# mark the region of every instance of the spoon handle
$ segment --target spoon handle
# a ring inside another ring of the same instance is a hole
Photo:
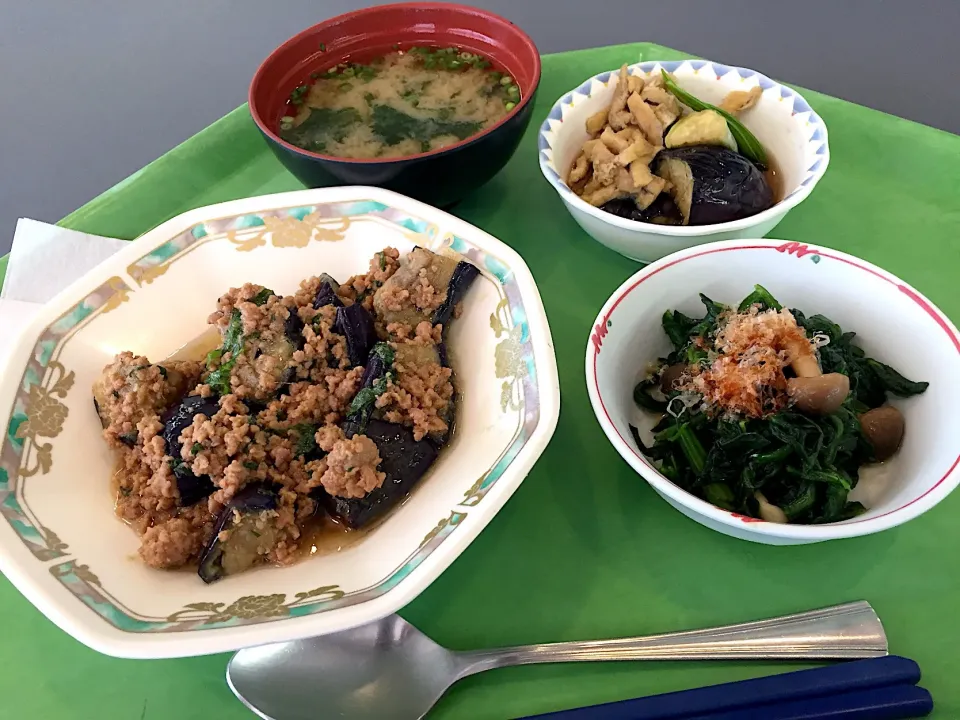
[[[794,660],[868,658],[888,655],[887,640],[878,616],[867,602],[859,601],[836,606],[764,620],[719,627],[649,636],[606,640],[533,645],[494,650],[460,653],[469,674],[489,669],[514,665],[561,662],[626,660]]]

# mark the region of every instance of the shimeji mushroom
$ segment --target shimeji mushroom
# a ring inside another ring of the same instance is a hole
[[[790,350],[793,359],[790,365],[797,377],[788,379],[788,391],[797,409],[810,414],[826,415],[836,412],[846,399],[850,391],[849,376],[839,373],[822,374],[815,354],[807,343],[797,342]],[[860,416],[861,428],[874,450],[874,456],[877,461],[886,460],[898,450],[904,434],[905,422],[899,410],[889,404],[868,411]]]
[[[791,366],[796,376],[787,380],[788,392],[796,407],[803,412],[819,415],[826,415],[837,411],[850,393],[849,377],[840,373],[822,373],[816,356],[809,343],[797,341],[788,349],[792,357]]]
[[[896,453],[900,446],[903,438],[905,427],[905,421],[901,412],[896,408],[890,405],[884,405],[867,412],[860,416],[860,423],[864,434],[874,449],[874,456],[877,461],[884,461]]]
[[[770,503],[762,493],[758,491],[753,495],[757,501],[759,514],[762,519],[768,522],[783,524],[788,523],[788,518],[784,511],[779,507]]]

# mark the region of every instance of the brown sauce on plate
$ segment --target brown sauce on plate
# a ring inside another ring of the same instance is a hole
[[[763,172],[764,177],[772,191],[774,204],[781,202],[785,198],[782,172],[776,160],[771,154],[767,153],[767,167]]]

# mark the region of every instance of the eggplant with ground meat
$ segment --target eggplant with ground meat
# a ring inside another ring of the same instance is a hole
[[[320,488],[314,491],[315,496],[328,513],[352,529],[359,529],[382,516],[405,498],[436,460],[438,453],[437,447],[428,440],[415,441],[411,428],[405,426],[374,419],[369,421],[363,433],[376,444],[381,458],[378,470],[386,474],[383,485],[360,498],[347,498],[330,495]],[[358,429],[349,421],[343,425],[345,434],[350,438]]]
[[[447,323],[456,307],[479,274],[479,270],[470,263],[434,253],[424,248],[418,247],[401,259],[399,268],[374,294],[374,308],[384,325],[399,323],[415,328],[420,322],[427,321],[434,325]],[[440,296],[439,304],[421,308],[416,303],[425,282]],[[398,303],[400,296],[405,298]]]
[[[394,349],[394,363],[410,372],[427,365],[438,365],[442,367],[448,367],[444,345],[413,343],[398,343]],[[442,433],[436,432],[431,432],[428,438],[439,447],[446,443],[452,430],[454,415],[454,402],[449,402],[444,413],[437,413],[446,424],[447,430]]]
[[[281,374],[281,384],[289,384],[293,379],[296,373],[295,368],[288,364],[294,352],[303,349],[305,342],[303,334],[304,323],[296,311],[291,311],[284,324],[284,338],[286,342],[278,351],[278,357],[286,360],[286,365]]]
[[[350,365],[354,367],[365,364],[370,351],[377,340],[373,317],[359,302],[349,306],[337,307],[334,331],[345,337]]]
[[[368,527],[400,504],[429,471],[450,437],[456,397],[441,331],[481,271],[453,254],[441,255],[416,247],[397,267],[395,250],[387,248],[369,266],[375,270],[350,278],[348,300],[333,277],[321,274],[304,282],[295,294],[281,297],[261,285],[245,284],[222,295],[210,320],[220,331],[220,346],[206,355],[206,360],[168,361],[162,368],[131,352],[120,353],[105,369],[94,390],[94,406],[103,419],[105,439],[119,454],[115,513],[142,531],[140,555],[148,566],[172,570],[199,561],[198,576],[207,584],[260,566],[291,561],[320,533]],[[158,463],[154,443],[139,440],[134,430],[152,420],[165,444],[164,465]],[[325,338],[305,333],[303,320],[320,314]],[[313,521],[327,515],[339,522],[313,528]]]
[[[291,311],[284,322],[284,333],[271,342],[265,342],[253,336],[246,340],[255,360],[263,355],[271,356],[277,359],[274,374],[281,386],[292,381],[295,371],[290,362],[295,352],[303,348],[304,344],[303,329],[304,323],[295,311]],[[256,390],[261,386],[260,376],[254,364],[246,364],[237,371],[241,382]],[[257,399],[266,400],[274,394],[264,390],[257,393]]]
[[[156,373],[142,373],[142,371],[156,368],[163,382],[163,387],[159,405],[164,410],[181,398],[189,390],[187,374],[182,371],[180,362],[175,361],[165,364],[139,365],[131,368],[125,374],[125,381],[122,388],[115,389],[111,378],[106,375],[101,375],[93,386],[93,404],[103,428],[107,428],[110,424],[109,409],[129,393],[135,393],[142,387],[144,382],[155,383]],[[134,431],[128,434],[120,435],[117,439],[132,448],[136,443],[138,434]],[[156,410],[156,406],[151,404],[150,408],[143,408],[143,412]],[[136,417],[135,421],[142,419],[141,415]],[[144,374],[150,379],[144,380]]]
[[[377,341],[376,331],[373,317],[359,302],[346,307],[336,292],[339,288],[337,281],[327,274],[321,275],[322,281],[313,303],[314,310],[333,305],[336,309],[336,317],[333,330],[345,338],[350,365],[354,367],[365,364],[370,350]]]
[[[180,497],[179,505],[183,507],[192,506],[213,492],[214,486],[209,477],[195,475],[188,464],[182,459],[182,445],[179,439],[184,430],[191,426],[196,415],[203,415],[210,418],[219,410],[219,399],[213,396],[205,398],[198,395],[184,398],[181,403],[170,410],[162,419],[164,426],[161,434],[166,443],[166,454],[169,456]]]
[[[303,323],[296,311],[290,311],[284,321],[284,333],[267,341],[257,333],[244,334],[241,312],[235,308],[223,336],[222,346],[208,356],[208,363],[213,359],[220,363],[206,375],[205,382],[220,396],[232,393],[231,377],[235,372],[241,384],[253,389],[252,399],[262,401],[270,399],[274,393],[272,388],[263,387],[263,377],[257,366],[257,361],[263,354],[276,359],[272,372],[273,380],[280,385],[290,383],[296,371],[290,366],[293,354],[304,346]],[[251,301],[259,305],[266,303],[272,292],[265,289]],[[238,365],[237,358],[245,353],[254,361]],[[228,355],[227,361],[220,359]]]
[[[773,193],[762,172],[747,158],[724,147],[703,145],[662,151],[657,155],[655,173],[672,184],[670,194],[680,211],[684,225],[702,225],[728,222],[752,216],[774,206]]]
[[[256,482],[247,485],[236,494],[218,515],[211,538],[201,555],[198,573],[201,579],[208,584],[225,577],[245,571],[257,564],[275,545],[279,536],[279,530],[276,525],[279,485],[263,482]]]

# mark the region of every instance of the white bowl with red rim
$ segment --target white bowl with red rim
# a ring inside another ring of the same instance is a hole
[[[950,320],[919,292],[891,274],[867,262],[838,251],[783,240],[759,239],[717,242],[677,252],[643,268],[619,287],[601,309],[587,342],[585,370],[589,396],[600,425],[621,456],[674,508],[705,526],[731,536],[767,544],[801,544],[872,534],[916,518],[945,498],[960,483],[960,381],[960,334]],[[671,346],[660,325],[664,311],[674,308],[697,318],[704,315],[698,292],[728,304],[737,304],[756,284],[764,285],[784,306],[826,315],[847,331],[857,332],[858,344],[871,356],[892,366],[909,378],[931,383],[926,393],[909,399],[889,398],[905,416],[906,430],[902,449],[886,463],[862,469],[860,482],[850,497],[864,504],[868,512],[847,521],[819,525],[776,524],[738,515],[709,504],[670,482],[637,448],[628,426],[651,427],[653,418],[636,407],[631,394],[649,363],[669,353]]]

